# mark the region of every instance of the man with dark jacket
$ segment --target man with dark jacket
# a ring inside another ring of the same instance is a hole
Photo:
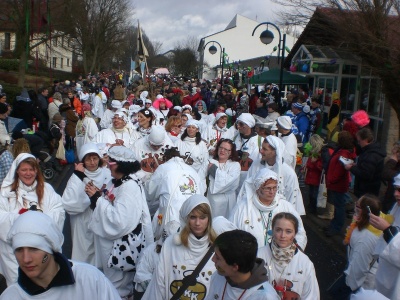
[[[378,196],[382,177],[381,177],[384,165],[384,160],[386,156],[386,152],[382,150],[379,144],[374,141],[373,133],[371,129],[367,127],[364,127],[357,132],[356,136],[358,143],[361,147],[361,151],[356,164],[351,164],[345,165],[345,169],[350,171],[355,176],[354,193],[358,198],[367,193],[370,193]]]
[[[260,258],[256,258],[258,247],[256,238],[246,231],[238,230],[234,230],[225,232],[219,235],[215,241],[215,253],[212,259],[217,270],[212,276],[209,290],[207,292],[207,296],[205,300],[217,299],[218,295],[222,299],[279,299],[279,298],[273,287],[269,284],[268,279],[267,271],[264,260]]]

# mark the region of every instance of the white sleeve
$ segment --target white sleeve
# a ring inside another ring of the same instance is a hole
[[[90,200],[84,190],[85,186],[84,182],[80,178],[74,174],[72,174],[69,180],[65,189],[62,197],[62,201],[64,208],[69,214],[73,215],[81,213],[85,211],[90,205]]]
[[[97,200],[96,207],[93,212],[92,219],[90,227],[95,233],[104,238],[112,240],[119,238],[133,230],[140,222],[142,214],[142,210],[138,208],[137,197],[142,194],[139,187],[134,181],[130,181],[123,184],[116,195],[116,198],[112,204],[102,196]]]
[[[304,285],[302,290],[301,299],[304,300],[319,300],[320,298],[320,292],[318,283],[315,272],[315,268],[311,262],[310,263],[309,269],[307,274],[305,274],[305,278],[308,278],[304,281]]]
[[[223,193],[231,191],[236,190],[239,184],[240,174],[240,164],[234,161],[227,170],[223,170],[218,167],[215,176],[214,181],[210,182],[210,192],[213,194]]]
[[[9,210],[9,199],[4,197],[0,194],[0,224],[1,228],[0,233],[0,239],[5,242],[7,242],[7,236],[10,229],[14,222],[19,216],[18,212],[13,212]],[[15,205],[16,207],[21,206],[16,203]]]
[[[354,291],[358,289],[358,288],[362,286],[367,276],[370,269],[370,265],[373,259],[373,252],[375,247],[370,247],[369,243],[367,243],[361,240],[357,244],[352,247],[352,259],[349,263],[347,270],[345,271],[346,275],[346,284]]]
[[[390,242],[386,247],[380,256],[381,257],[383,258],[394,267],[396,267],[400,273],[400,254],[399,256],[400,250],[400,233],[398,233]]]
[[[65,211],[63,207],[61,196],[57,194],[51,185],[47,183],[45,183],[45,192],[43,204],[43,212],[51,217],[55,222],[58,226],[61,231],[63,230],[65,218]]]
[[[169,260],[165,252],[169,252],[165,244],[163,245],[161,252],[159,261],[148,287],[147,288],[145,293],[141,299],[144,300],[167,299],[166,290],[166,281],[165,274],[167,271],[165,268],[166,258],[169,262]]]

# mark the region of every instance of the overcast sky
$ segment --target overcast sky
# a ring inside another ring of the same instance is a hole
[[[262,22],[268,21],[272,22],[276,22],[276,17],[274,17],[274,12],[278,11],[279,7],[273,4],[268,0],[249,0],[245,1],[211,0],[190,1],[178,0],[134,0],[135,12],[134,18],[139,20],[142,28],[150,40],[162,42],[162,46],[161,53],[171,50],[179,41],[186,40],[188,36],[196,36],[200,42],[200,38],[225,29],[225,28],[234,17],[237,14]]]

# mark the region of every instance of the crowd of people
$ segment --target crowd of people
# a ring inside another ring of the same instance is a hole
[[[318,280],[313,264],[304,252],[308,238],[301,218],[308,213],[330,221],[324,229],[327,237],[344,234],[346,214],[351,214],[352,220],[344,240],[349,250],[348,265],[330,293],[339,299],[400,299],[399,289],[400,211],[400,146],[396,144],[389,158],[374,137],[366,111],[357,111],[340,122],[336,108],[333,104],[327,120],[328,138],[322,138],[323,117],[321,96],[303,87],[292,89],[284,102],[277,94],[275,85],[239,87],[230,82],[188,80],[171,78],[127,84],[124,78],[104,73],[64,82],[55,81],[52,87],[24,91],[12,102],[7,102],[6,93],[0,94],[0,246],[0,270],[8,284],[0,299],[59,299],[61,295],[78,298],[113,299],[320,299]],[[32,149],[39,144],[30,137],[35,135],[61,165],[69,161],[66,152],[74,153],[74,170],[62,195],[57,194],[41,173],[39,152]],[[61,252],[63,240],[62,231],[66,214],[71,218],[72,256],[69,261]],[[24,120],[23,132],[9,132],[8,115]],[[351,201],[350,188],[358,199],[353,210],[345,211]],[[382,179],[389,183],[385,197],[379,200]],[[308,186],[308,199],[303,199],[301,187]],[[334,97],[339,110],[341,100]]]

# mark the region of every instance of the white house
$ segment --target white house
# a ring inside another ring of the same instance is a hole
[[[66,35],[61,35],[63,33],[53,32],[53,38],[49,41],[38,46],[38,57],[45,62],[47,67],[57,70],[68,72],[72,72],[73,45],[70,38]]]
[[[266,29],[266,25],[260,26],[252,37],[253,28],[262,23],[237,14],[227,26],[224,30],[201,38],[198,49],[200,60],[200,65],[199,78],[209,79],[213,79],[221,75],[216,73],[214,68],[220,64],[221,50],[218,44],[214,43],[214,45],[217,49],[217,53],[213,55],[209,52],[209,47],[213,45],[212,41],[218,42],[225,51],[226,55],[225,58],[229,63],[241,60],[248,60],[256,57],[271,56],[278,56],[278,51],[273,51],[273,48],[279,44],[279,33],[273,26],[269,25],[268,28],[274,35],[274,39],[270,44],[266,45],[261,42],[259,38],[260,34]],[[286,45],[290,50],[297,39],[287,33],[286,38]],[[284,32],[281,30],[282,38]]]
[[[30,55],[35,58],[37,53],[37,57],[45,63],[47,67],[57,70],[68,72],[72,72],[73,46],[68,36],[62,35],[62,33],[52,31],[52,39],[46,42],[41,44],[36,48],[31,51]],[[10,30],[0,31],[0,56],[6,52],[15,51],[16,34]],[[42,39],[42,34],[35,33],[31,42],[33,44]]]

